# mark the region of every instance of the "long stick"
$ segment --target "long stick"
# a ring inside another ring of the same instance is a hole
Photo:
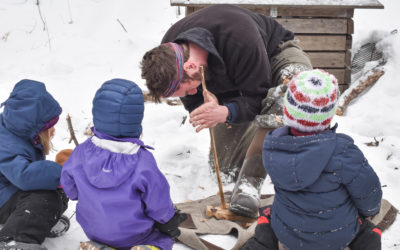
[[[221,199],[221,204],[223,209],[226,209],[226,205],[222,186],[222,182],[220,176],[220,172],[217,154],[216,149],[215,141],[212,128],[209,128],[211,140],[211,144],[214,158],[214,162],[216,169],[216,173],[218,181],[220,197]],[[207,90],[205,81],[204,72],[204,67],[202,66],[200,66],[201,75],[202,81],[202,85],[203,91],[206,90]]]
[[[70,133],[71,138],[70,139],[69,144],[72,141],[74,141],[75,146],[78,146],[79,144],[79,143],[76,138],[73,128],[72,124],[71,117],[68,113],[66,119],[67,121],[68,129]],[[70,221],[71,219],[76,213],[76,209],[71,216],[69,217]]]

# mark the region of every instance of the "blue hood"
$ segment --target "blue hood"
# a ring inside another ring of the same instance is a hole
[[[320,176],[322,172],[326,167],[330,160],[335,150],[336,144],[331,142],[336,140],[336,127],[331,130],[326,131],[314,135],[306,136],[300,136],[296,137],[289,134],[289,127],[286,126],[270,132],[265,138],[263,150],[263,163],[275,186],[290,191],[295,191],[303,189],[313,184]]]
[[[142,132],[142,128],[141,124],[144,112],[144,98],[141,89],[132,81],[121,79],[113,79],[104,83],[96,93],[93,102],[92,115],[93,113],[93,122],[96,129],[101,132],[116,137],[122,137],[139,138]]]
[[[60,115],[61,112],[61,108],[58,102],[47,92],[44,84],[40,82],[25,79],[17,83],[14,88],[9,97],[2,105],[5,105],[2,116],[4,125],[9,131],[21,138],[33,139],[44,125],[53,118]]]

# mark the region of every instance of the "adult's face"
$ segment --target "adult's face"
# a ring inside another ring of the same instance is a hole
[[[175,97],[183,97],[187,95],[194,95],[197,93],[197,89],[201,83],[201,75],[199,71],[192,73],[188,73],[188,74],[190,78],[184,82],[181,83],[179,87],[174,93],[172,96]]]

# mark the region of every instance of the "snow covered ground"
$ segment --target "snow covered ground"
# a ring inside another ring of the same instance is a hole
[[[149,0],[143,1],[121,0],[117,1],[103,0],[40,0],[40,12],[35,0],[0,0],[0,103],[6,99],[15,83],[25,78],[43,81],[49,90],[63,107],[62,118],[70,114],[79,142],[83,142],[86,138],[84,131],[91,126],[91,103],[95,92],[104,81],[114,78],[125,78],[134,81],[145,89],[144,81],[140,77],[139,62],[146,51],[157,45],[170,25],[183,17],[184,9],[172,8],[168,0]],[[357,49],[364,43],[373,39],[383,39],[376,45],[383,50],[386,58],[385,73],[375,85],[348,107],[344,117],[336,117],[334,121],[339,124],[338,131],[350,134],[364,153],[380,178],[383,188],[383,196],[400,209],[400,116],[397,110],[400,106],[400,78],[398,72],[400,68],[400,35],[388,36],[389,32],[400,27],[400,1],[390,0],[380,0],[385,6],[385,10],[356,10],[354,15],[355,27],[353,38],[353,48]],[[216,194],[218,189],[216,176],[211,174],[208,167],[209,135],[207,129],[197,134],[187,122],[182,125],[182,120],[188,115],[182,106],[170,106],[163,104],[146,103],[143,125],[143,139],[146,144],[155,147],[154,154],[161,170],[166,176],[171,186],[171,192],[174,203],[203,198]],[[85,240],[85,235],[74,217],[75,203],[71,202],[66,214],[73,217],[71,228],[67,234],[55,239],[48,239],[43,243],[49,250],[76,249],[80,241]],[[382,250],[400,249],[400,217],[383,235]],[[66,148],[74,148],[73,142],[69,144],[69,134],[65,119],[59,121],[54,142],[56,151]],[[206,236],[206,239],[226,249],[234,245],[236,239],[232,236]],[[263,187],[263,193],[273,193],[273,188],[268,178]],[[380,142],[378,147],[368,147],[366,143],[374,141],[374,137]],[[223,185],[224,191],[232,190],[233,183]],[[173,249],[188,249],[180,244],[175,244]],[[55,151],[48,157],[54,160]]]

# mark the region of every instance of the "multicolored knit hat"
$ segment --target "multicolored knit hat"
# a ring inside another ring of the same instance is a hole
[[[339,93],[338,82],[334,75],[319,69],[315,69],[313,70],[300,72],[290,81],[284,97],[284,124],[303,132],[313,132],[322,131],[329,127],[331,121],[336,111]]]

